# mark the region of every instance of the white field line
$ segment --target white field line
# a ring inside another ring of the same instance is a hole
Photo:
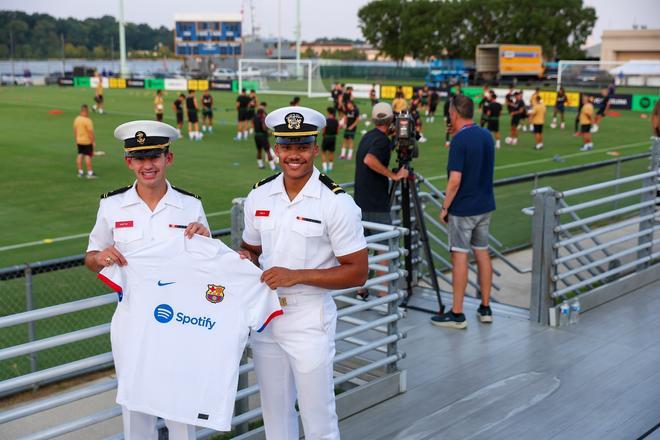
[[[45,238],[41,240],[11,245],[0,247],[0,252],[34,246],[47,244],[87,237],[88,233],[79,234],[54,238]],[[579,152],[562,156],[562,158],[568,158],[598,154],[608,151],[631,148],[643,145],[647,143],[647,141],[635,143],[584,152]],[[507,169],[553,161],[553,158],[545,158],[536,160],[504,165],[495,167],[495,170]],[[206,217],[213,217],[227,215],[232,211],[226,210],[207,214]],[[428,177],[426,180],[430,181],[446,179],[446,175]]]

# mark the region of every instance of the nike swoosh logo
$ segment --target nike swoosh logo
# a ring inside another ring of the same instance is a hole
[[[165,286],[176,283],[174,282],[165,282],[165,283],[159,280],[157,284],[159,285],[157,286]]]

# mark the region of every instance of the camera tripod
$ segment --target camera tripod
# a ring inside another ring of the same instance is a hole
[[[439,313],[444,313],[444,306],[441,299],[440,290],[436,274],[422,207],[416,185],[417,177],[414,172],[413,168],[408,165],[400,163],[400,166],[406,166],[409,171],[409,176],[405,179],[395,181],[390,191],[390,207],[396,198],[396,191],[400,188],[401,194],[402,226],[408,229],[410,233],[404,236],[404,246],[407,251],[405,258],[405,268],[407,272],[406,279],[406,286],[407,294],[402,303],[402,307],[434,314],[438,312],[426,308],[408,305],[409,300],[413,294],[413,272],[411,216],[411,201],[417,223],[417,228],[419,232],[420,242],[423,248],[425,258],[430,275],[432,287],[436,294],[439,307]]]

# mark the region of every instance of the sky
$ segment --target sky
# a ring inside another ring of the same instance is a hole
[[[281,5],[281,29],[283,38],[293,39],[295,34],[296,0],[197,0],[190,2],[179,0],[124,0],[124,12],[126,21],[173,28],[174,13],[202,13],[206,12],[227,13],[239,13],[243,4],[244,20],[244,33],[249,33],[251,29],[250,15],[250,2],[254,7],[254,21],[260,35],[277,37],[278,33],[278,5]],[[301,32],[303,40],[313,40],[320,37],[344,37],[354,39],[362,38],[358,24],[357,11],[370,0],[300,0],[301,16]],[[631,29],[633,24],[646,25],[650,28],[660,29],[660,0],[583,0],[586,5],[595,7],[599,18],[586,46],[599,43],[603,29]],[[71,16],[80,19],[105,15],[117,15],[119,7],[119,0],[67,0],[63,1],[41,0],[2,0],[2,10],[21,10],[29,13],[40,12],[62,18]]]

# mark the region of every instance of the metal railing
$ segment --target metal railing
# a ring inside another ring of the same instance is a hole
[[[398,369],[397,362],[406,355],[398,350],[398,341],[406,336],[396,324],[404,316],[397,306],[404,294],[399,288],[399,280],[406,274],[401,270],[399,261],[406,252],[399,245],[400,239],[408,231],[398,227],[364,222],[364,227],[375,232],[367,238],[368,248],[379,253],[369,257],[369,268],[386,273],[370,278],[364,286],[384,296],[366,302],[355,299],[353,293],[357,288],[339,290],[331,293],[338,306],[338,323],[336,335],[335,386],[344,392],[337,399],[338,411],[345,417],[364,409],[363,405],[370,405],[404,391],[406,374]],[[72,391],[63,392],[0,412],[0,424],[6,424],[115,389],[117,384],[116,379],[108,378]],[[112,365],[112,353],[104,353],[5,380],[0,383],[0,394],[10,393],[64,377],[75,371],[106,368]],[[255,383],[250,350],[247,346],[239,373],[239,387],[236,399],[236,411],[231,423],[235,430],[249,439],[251,434],[262,435],[259,429],[250,431],[247,423],[260,419],[261,411],[249,398],[259,392],[259,386]],[[13,327],[110,305],[116,302],[116,294],[110,293],[89,298],[15,314],[0,318],[0,332]],[[107,338],[110,328],[106,323],[0,349],[0,360],[33,355],[45,350],[83,341],[101,335]],[[121,413],[120,407],[113,404],[106,409],[82,416],[75,415],[68,421],[55,421],[54,425],[38,432],[21,432],[22,439],[47,439],[68,433],[118,417]],[[369,398],[364,402],[352,397],[369,386]],[[206,438],[217,433],[209,429],[199,429],[197,438]],[[234,208],[233,218],[241,219],[242,204],[240,200]],[[234,237],[240,236],[240,227],[234,227],[231,232]],[[122,438],[121,433],[112,438]]]
[[[660,277],[657,264],[660,259],[660,228],[656,207],[660,202],[660,139],[654,138],[652,149],[650,171],[632,176],[563,191],[556,191],[549,186],[533,191],[534,206],[525,210],[533,216],[533,252],[532,297],[530,313],[532,319],[543,324],[556,323],[556,306],[564,300],[577,296],[581,298],[582,310],[587,310]]]

